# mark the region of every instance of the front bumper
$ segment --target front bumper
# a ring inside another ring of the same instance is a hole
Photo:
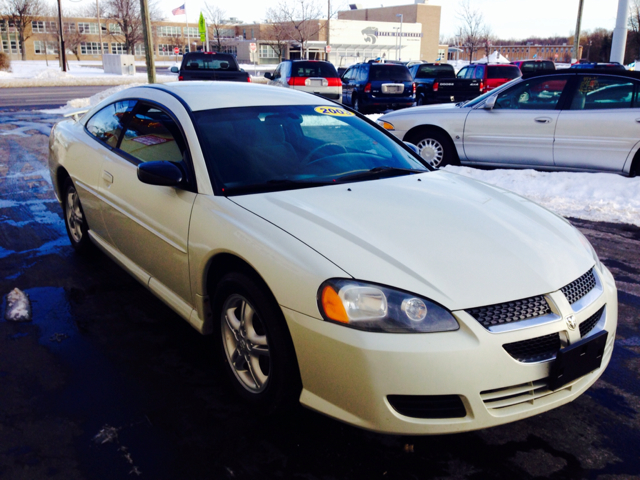
[[[389,434],[440,434],[475,430],[512,422],[544,412],[574,400],[598,379],[608,364],[612,354],[617,322],[617,292],[613,278],[604,265],[598,273],[603,287],[602,293],[590,304],[574,314],[578,324],[606,305],[601,319],[594,331],[606,330],[609,334],[600,368],[554,391],[546,387],[551,361],[535,363],[521,363],[510,356],[502,345],[560,332],[564,335],[568,328],[564,319],[570,306],[560,304],[561,318],[553,322],[503,333],[491,333],[464,311],[453,312],[460,325],[459,331],[433,334],[391,334],[363,332],[327,322],[284,308],[285,316],[295,345],[303,383],[303,389],[300,400],[303,405],[355,426]],[[389,404],[388,395],[459,395],[467,414],[460,418],[416,418],[400,414]]]

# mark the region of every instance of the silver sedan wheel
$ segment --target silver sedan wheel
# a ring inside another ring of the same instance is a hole
[[[264,326],[259,316],[247,299],[240,295],[234,293],[225,300],[222,310],[222,329],[223,343],[227,359],[235,376],[243,387],[251,393],[261,393],[267,386],[271,368],[270,351]]]
[[[80,243],[83,236],[82,228],[84,220],[83,214],[77,192],[73,187],[67,190],[66,206],[66,210],[65,214],[70,233],[76,243]]]
[[[417,143],[417,145],[421,157],[431,166],[436,168],[440,166],[444,158],[444,149],[441,143],[436,140],[432,138],[426,138]]]

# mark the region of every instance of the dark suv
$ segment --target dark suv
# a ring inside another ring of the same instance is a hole
[[[415,100],[415,85],[408,69],[405,65],[386,63],[362,63],[351,66],[342,76],[343,87],[342,92],[342,103],[353,106],[355,110],[362,112],[380,112],[390,109],[398,109],[412,106]]]

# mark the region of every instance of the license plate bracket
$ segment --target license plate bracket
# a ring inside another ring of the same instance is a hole
[[[558,351],[556,358],[551,366],[548,385],[551,390],[557,390],[568,383],[589,373],[599,368],[601,365],[608,334],[607,331],[603,330],[590,337]]]

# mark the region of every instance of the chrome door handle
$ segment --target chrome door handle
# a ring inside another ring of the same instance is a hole
[[[551,119],[547,117],[538,117],[533,120],[538,123],[550,123]]]
[[[113,182],[113,177],[109,172],[105,171],[103,171],[102,176],[103,180],[107,183],[112,184]]]

